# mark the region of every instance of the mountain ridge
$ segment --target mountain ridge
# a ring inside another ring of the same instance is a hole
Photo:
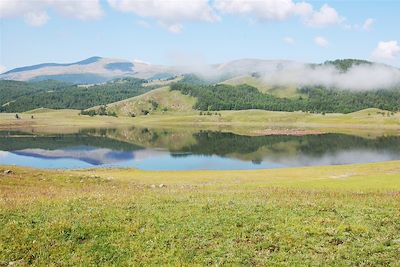
[[[96,83],[105,82],[116,78],[127,77],[133,77],[145,79],[167,79],[177,75],[192,73],[208,78],[212,78],[216,76],[226,76],[228,79],[238,75],[243,75],[255,73],[269,73],[279,71],[294,70],[306,67],[325,66],[333,66],[342,71],[348,71],[352,66],[369,65],[384,66],[398,70],[396,67],[359,59],[342,59],[330,60],[320,63],[308,63],[290,60],[275,60],[251,58],[246,58],[233,60],[217,64],[209,64],[188,66],[182,65],[178,66],[158,65],[135,60],[131,61],[123,59],[106,58],[98,56],[94,56],[80,61],[69,63],[45,63],[15,68],[0,74],[0,79],[24,81],[37,81],[50,79],[79,84]]]

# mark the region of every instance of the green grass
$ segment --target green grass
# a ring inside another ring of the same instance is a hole
[[[300,129],[330,133],[348,133],[366,136],[370,135],[377,136],[385,134],[399,134],[400,126],[400,113],[393,114],[377,109],[370,109],[348,114],[313,114],[301,112],[281,112],[257,110],[225,111],[212,112],[212,115],[199,115],[199,111],[186,111],[188,101],[182,99],[183,110],[162,112],[158,110],[146,116],[138,116],[134,118],[126,116],[113,117],[107,116],[80,116],[78,110],[40,110],[19,114],[22,119],[16,119],[15,114],[7,113],[0,113],[0,129],[18,129],[39,132],[76,132],[83,128],[110,128],[134,126],[156,128],[172,128],[214,130],[249,135],[259,135],[268,134],[269,129],[289,129]],[[166,103],[179,102],[174,98],[163,98]],[[156,95],[163,95],[164,90],[154,91]],[[148,101],[143,101],[150,105]],[[33,114],[34,119],[30,119]]]
[[[248,171],[214,171],[150,172],[127,169],[108,170],[50,171],[13,167],[3,167],[14,171],[13,175],[0,175],[0,265],[6,265],[14,260],[22,264],[64,266],[112,265],[116,266],[139,265],[221,265],[356,266],[398,266],[400,246],[400,161],[374,164],[288,169]],[[161,183],[167,187],[158,188]]]

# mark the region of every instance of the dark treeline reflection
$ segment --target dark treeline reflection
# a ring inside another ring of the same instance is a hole
[[[266,136],[248,136],[236,135],[231,133],[211,132],[201,132],[193,134],[197,142],[194,144],[182,147],[181,152],[189,152],[193,154],[225,156],[235,154],[248,154],[253,153],[263,148],[265,153],[278,155],[301,154],[316,157],[335,152],[354,150],[383,151],[396,154],[400,154],[400,137],[396,136],[380,137],[374,139],[370,139],[356,136],[341,134],[327,134],[299,136],[276,135]],[[173,156],[183,157],[189,155],[186,153],[177,153]],[[253,158],[252,160],[256,162],[262,158]],[[258,156],[262,156],[261,152]]]
[[[61,134],[41,135],[31,134],[13,131],[4,131],[0,133],[0,150],[5,151],[11,151],[35,148],[40,149],[53,150],[71,147],[84,146],[106,148],[113,150],[133,151],[134,150],[143,149],[139,146],[134,144],[108,138],[106,134],[98,136],[91,135],[86,131],[74,134]],[[105,133],[113,130],[100,130]]]

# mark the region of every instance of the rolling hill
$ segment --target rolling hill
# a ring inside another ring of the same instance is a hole
[[[137,116],[150,114],[156,112],[163,112],[167,111],[180,112],[184,112],[193,111],[193,107],[196,102],[196,98],[190,96],[184,95],[178,91],[170,91],[170,86],[165,86],[146,93],[138,96],[113,103],[107,105],[106,110],[110,113],[114,113],[118,115],[125,116]],[[98,109],[98,106],[93,109]]]

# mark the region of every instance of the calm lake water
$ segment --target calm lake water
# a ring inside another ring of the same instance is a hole
[[[253,137],[217,132],[195,132],[188,130],[158,130],[132,128],[128,129],[91,129],[83,130],[76,134],[64,134],[42,135],[12,131],[0,132],[0,165],[16,165],[43,168],[81,168],[104,167],[132,167],[147,170],[190,170],[213,169],[256,169],[322,165],[331,165],[374,162],[400,159],[400,137],[396,136],[369,138],[340,134],[329,134],[302,136],[263,136]]]

